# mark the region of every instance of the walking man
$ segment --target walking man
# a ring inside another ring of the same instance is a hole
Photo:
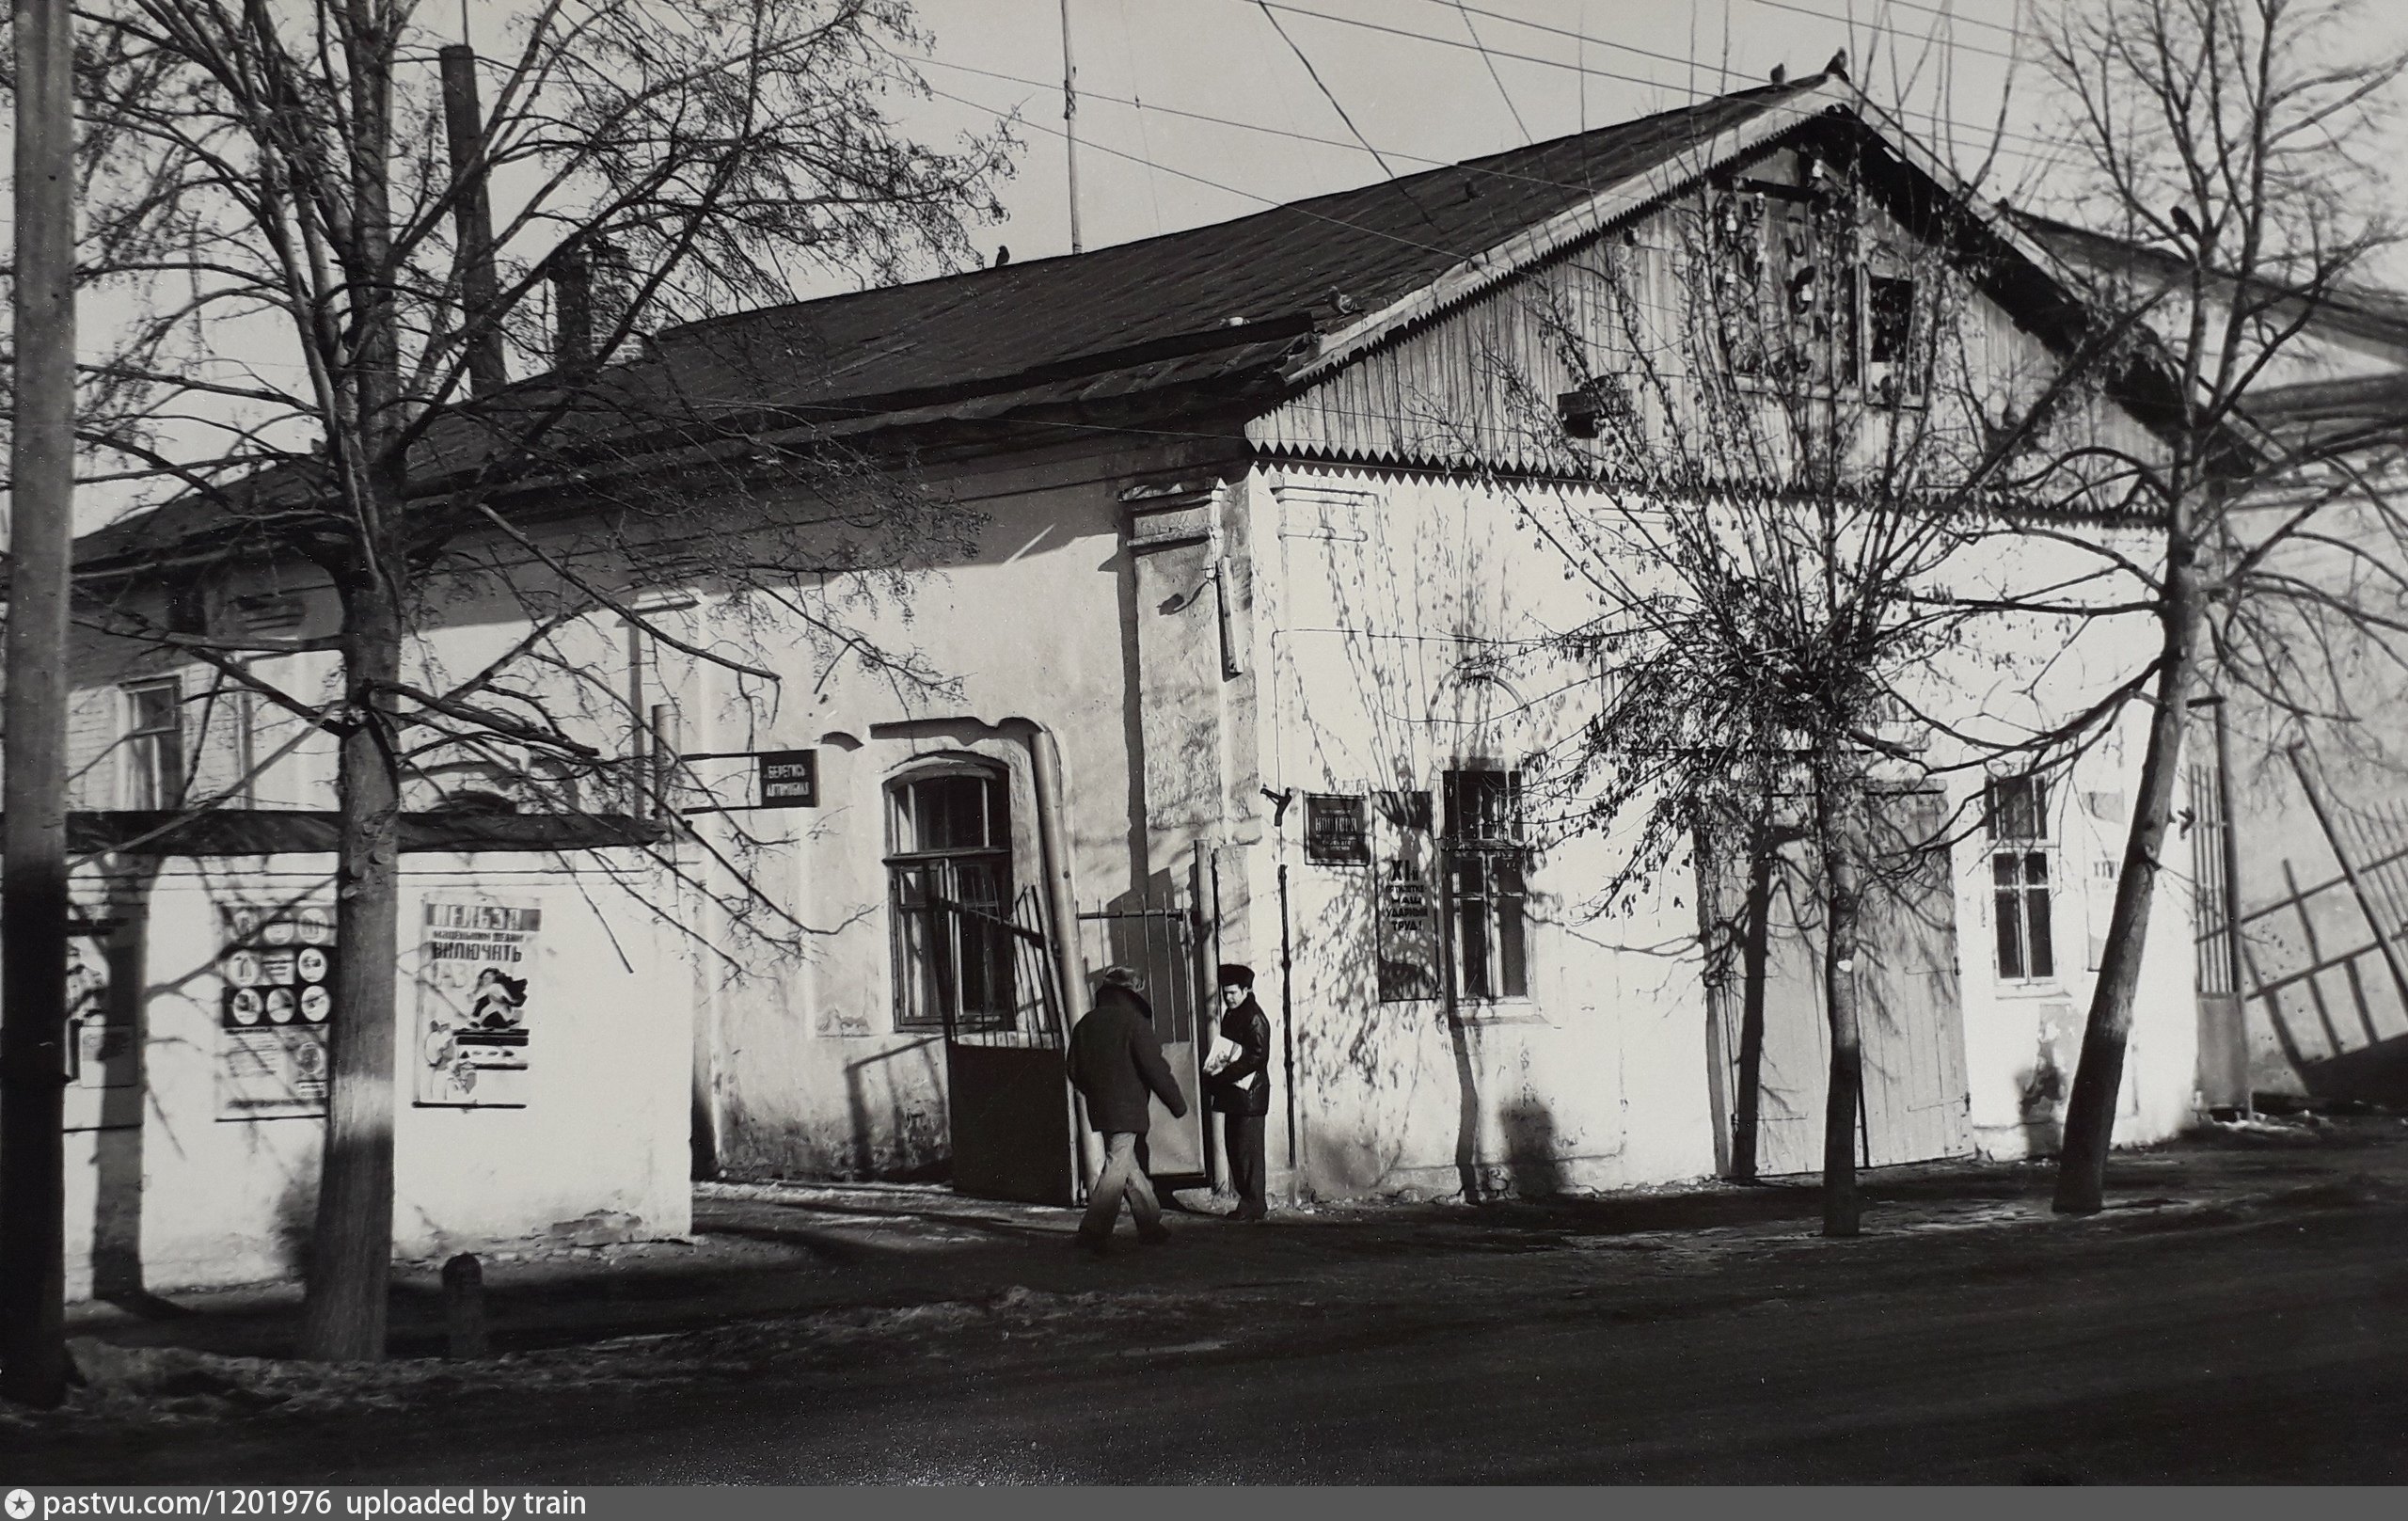
[[[1153,1027],[1150,1007],[1137,989],[1135,974],[1124,967],[1111,967],[1100,975],[1096,1006],[1071,1031],[1069,1053],[1069,1076],[1085,1101],[1089,1125],[1105,1138],[1105,1163],[1090,1192],[1089,1205],[1078,1234],[1079,1245],[1099,1256],[1106,1254],[1125,1193],[1141,1241],[1158,1242],[1168,1238],[1150,1181],[1138,1164],[1137,1149],[1149,1126],[1149,1096],[1159,1096],[1174,1117],[1185,1116],[1186,1102],[1162,1054]]]
[[[1225,1012],[1205,1068],[1209,1107],[1223,1115],[1225,1148],[1239,1205],[1232,1218],[1258,1222],[1267,1216],[1265,1182],[1265,1133],[1269,1104],[1270,1024],[1253,992],[1254,974],[1247,966],[1228,963],[1219,968],[1218,981]]]

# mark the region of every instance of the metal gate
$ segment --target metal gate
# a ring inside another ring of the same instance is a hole
[[[1005,985],[1006,997],[987,1000],[988,1013],[965,1018],[952,981],[956,956],[928,957],[945,1014],[944,1037],[954,1188],[974,1196],[1064,1206],[1075,1202],[1076,1178],[1065,1057],[1069,1021],[1054,970],[1042,901],[1032,886],[1020,892],[1007,917],[929,892],[903,907],[940,918],[945,944],[963,947],[963,959],[974,960]]]
[[[1209,1006],[1208,979],[1199,946],[1201,927],[1195,911],[1167,894],[1159,895],[1140,891],[1115,901],[1119,905],[1079,913],[1083,948],[1090,973],[1114,964],[1136,971],[1152,1011],[1155,1033],[1189,1108],[1184,1118],[1174,1119],[1157,1105],[1148,1137],[1149,1174],[1181,1187],[1208,1179],[1206,1126],[1201,1104],[1201,1046],[1197,1038],[1198,1011]]]

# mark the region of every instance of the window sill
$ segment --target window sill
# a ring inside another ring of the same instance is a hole
[[[1456,1006],[1456,1017],[1467,1023],[1542,1023],[1548,1022],[1533,998],[1524,996],[1485,1000],[1459,1000]]]
[[[1993,984],[1996,993],[2003,998],[2020,1000],[2068,996],[2068,990],[2063,979],[2055,976],[2037,978],[2008,978],[1993,974]]]

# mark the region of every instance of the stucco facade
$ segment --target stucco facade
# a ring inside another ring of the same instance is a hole
[[[1070,1197],[1081,1154],[1058,1043],[1106,960],[1138,965],[1183,1087],[1196,1093],[1213,963],[1248,963],[1274,1025],[1269,1160],[1276,1196],[1450,1196],[1640,1186],[1729,1171],[1742,1069],[1726,982],[1703,948],[1723,881],[1684,856],[1605,902],[1632,846],[1617,823],[1519,822],[1533,759],[1589,721],[1611,672],[1552,655],[1550,640],[1598,612],[1596,591],[1516,519],[1609,492],[1542,433],[1589,367],[1646,361],[1628,301],[1675,329],[1684,246],[1662,201],[1715,152],[1755,155],[1775,198],[1804,195],[1814,161],[1768,146],[1846,105],[1844,78],[1721,103],[1735,126],[1365,310],[1313,283],[1296,312],[1235,311],[1117,356],[1102,377],[963,370],[966,400],[926,386],[844,422],[906,488],[979,516],[965,550],[904,556],[832,610],[626,561],[569,497],[531,506],[523,548],[625,591],[626,617],[595,607],[547,628],[548,661],[523,685],[545,714],[604,758],[649,765],[680,819],[646,851],[414,858],[403,943],[427,898],[542,905],[541,1000],[520,1107],[403,1104],[398,1249],[412,1254],[530,1234],[681,1232],[688,1165],[744,1177],[966,1177],[1020,1145],[1030,1197]],[[1933,750],[1910,806],[1951,822],[1923,934],[1880,940],[1864,974],[1896,996],[1873,1044],[1864,1154],[1871,1163],[2049,1150],[2087,1005],[2141,746],[2133,711],[2052,778],[2045,810],[2010,848],[2042,897],[2001,895],[1978,751]],[[323,860],[166,867],[109,954],[142,992],[134,1060],[87,1101],[75,1165],[96,1263],[131,1239],[151,1284],[277,1273],[315,1164],[316,1120],[219,1117],[207,1083],[230,996],[214,893],[323,891]],[[267,704],[224,702],[203,666],[97,648],[78,673],[79,807],[141,807],[146,689],[173,676],[191,782],[272,811],[332,806],[329,746]],[[1919,704],[1960,729],[2046,729],[2147,664],[2145,617],[1990,623],[1930,661]],[[2172,861],[2156,900],[2117,1140],[2160,1140],[2191,1118],[2196,1063],[2189,884]],[[1921,389],[1857,388],[1875,452],[1956,388],[1980,401],[1962,432],[2032,403],[2058,352],[1988,284],[1934,274],[1965,334]],[[410,676],[433,691],[521,648],[559,589],[523,572],[436,588],[411,637]],[[1773,955],[1787,991],[1760,1057],[1767,1172],[1819,1155],[1820,1013],[1796,937]],[[813,515],[808,468],[676,472],[658,473],[695,498],[685,531],[735,542]],[[290,564],[241,562],[209,571],[212,605],[298,638],[333,629],[332,589]],[[2054,538],[1979,534],[1946,578],[1999,594],[2062,581],[2082,546],[2126,531],[2076,519]],[[506,766],[452,755],[413,781],[407,806],[542,790]],[[1174,1180],[1222,1177],[1216,1136],[1158,1115],[1153,1166]],[[2147,432],[2113,401],[2059,409],[2060,438],[2146,451]],[[976,311],[981,279],[1007,309],[1050,278],[1041,263],[958,278],[933,309]],[[766,807],[755,762],[803,753],[808,806]],[[298,650],[262,659],[288,689],[323,689],[331,657]],[[657,344],[659,364],[742,336],[708,325]],[[2056,951],[2035,964],[2001,929],[2007,911],[2025,945],[2044,916]],[[810,303],[763,323],[764,343],[814,326]],[[952,340],[991,370],[991,331],[969,321]],[[1667,448],[1696,420],[1676,404],[1648,420]],[[594,779],[568,811],[622,806]],[[403,1071],[421,1037],[403,989]],[[1203,386],[1224,341],[1239,379]]]

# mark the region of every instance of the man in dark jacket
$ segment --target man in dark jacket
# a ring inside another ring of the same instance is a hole
[[[1267,1217],[1265,1184],[1265,1133],[1269,1104],[1270,1024],[1253,993],[1254,974],[1245,965],[1221,965],[1218,979],[1224,1010],[1215,1049],[1208,1054],[1206,1085],[1208,1105],[1223,1116],[1225,1146],[1232,1185],[1241,1201],[1232,1218],[1256,1222]]]
[[[1159,1096],[1173,1117],[1184,1117],[1187,1104],[1162,1053],[1153,1029],[1150,1009],[1127,968],[1113,967],[1101,974],[1095,1007],[1072,1028],[1069,1050],[1069,1075],[1085,1101],[1089,1125],[1103,1135],[1107,1160],[1090,1190],[1090,1201],[1079,1233],[1080,1245],[1100,1255],[1106,1252],[1125,1192],[1141,1240],[1159,1241],[1167,1237],[1150,1181],[1138,1165],[1137,1146],[1149,1128],[1149,1096]]]

